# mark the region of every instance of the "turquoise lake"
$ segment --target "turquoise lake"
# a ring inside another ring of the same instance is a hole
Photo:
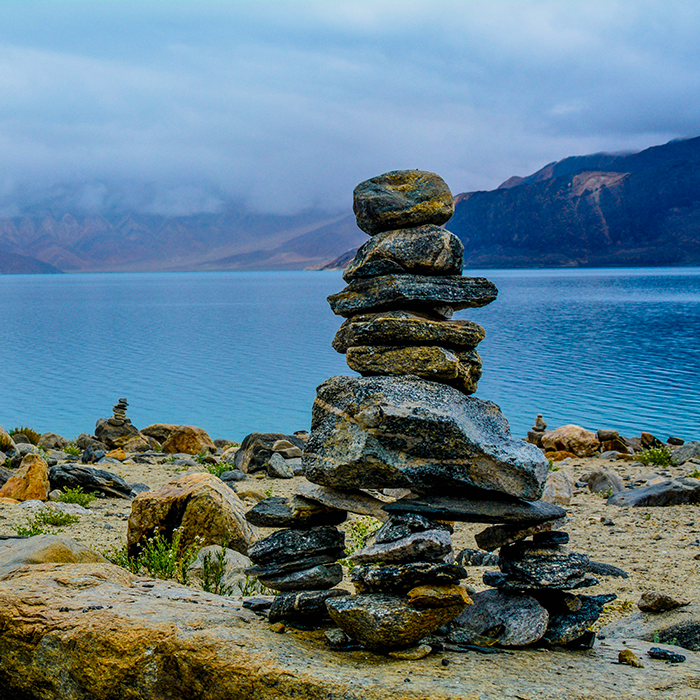
[[[197,424],[214,436],[240,440],[249,432],[308,430],[316,385],[335,374],[354,374],[329,345],[342,319],[333,315],[324,298],[344,287],[340,272],[224,272],[214,273],[101,274],[0,276],[0,300],[3,310],[0,397],[0,424],[7,429],[22,425],[71,437],[93,431],[96,419],[109,416],[118,397],[129,399],[128,415],[138,428],[154,422]],[[472,319],[485,327],[487,335],[479,350],[485,365],[477,396],[499,403],[517,436],[523,436],[541,411],[551,428],[571,422],[593,429],[614,428],[629,436],[647,430],[664,439],[670,435],[700,440],[700,268],[656,268],[651,269],[468,271],[464,274],[491,278],[499,288],[499,299],[487,308],[458,312],[454,317]]]

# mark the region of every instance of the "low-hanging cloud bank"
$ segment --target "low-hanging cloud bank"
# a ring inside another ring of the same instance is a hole
[[[0,182],[0,214],[8,217],[49,196],[57,203],[95,212],[124,206],[159,214],[215,212],[233,198],[259,211],[290,213],[306,208],[348,207],[351,188],[360,180],[391,168],[418,167],[441,172],[455,192],[495,187],[509,175],[529,173],[550,161],[578,153],[639,148],[700,132],[699,10],[686,3],[652,1],[560,2],[536,0],[459,1],[261,2],[257,1],[179,2],[108,0],[101,2],[28,2],[0,4],[0,151],[4,155]]]

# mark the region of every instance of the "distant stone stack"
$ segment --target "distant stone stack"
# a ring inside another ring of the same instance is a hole
[[[128,407],[128,403],[126,398],[120,398],[117,403],[113,407],[113,418],[109,419],[113,425],[122,425],[127,421],[126,412]]]

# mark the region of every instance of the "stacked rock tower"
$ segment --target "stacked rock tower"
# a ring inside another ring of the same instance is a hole
[[[452,320],[453,310],[481,307],[496,300],[497,289],[488,279],[462,277],[463,246],[457,237],[441,227],[454,213],[453,197],[445,182],[434,173],[412,170],[389,172],[359,184],[353,194],[358,226],[371,236],[344,272],[347,288],[328,298],[333,312],[346,318],[332,343],[361,377],[335,376],[319,386],[313,408],[311,432],[302,459],[305,477],[319,486],[303,491],[312,500],[347,504],[373,490],[402,489],[398,501],[380,505],[385,522],[355,555],[351,577],[357,593],[353,597],[327,583],[319,602],[348,637],[371,649],[388,650],[411,645],[450,622],[450,643],[465,644],[488,637],[490,643],[520,645],[545,640],[560,644],[581,639],[608,597],[581,598],[566,591],[596,583],[587,573],[588,557],[567,550],[568,535],[561,530],[566,513],[562,508],[541,501],[549,464],[537,446],[512,438],[507,421],[496,404],[473,397],[483,366],[475,347],[485,337],[482,327],[468,320]],[[497,588],[474,595],[474,606],[459,582],[467,572],[454,564],[451,536],[454,520],[490,524],[476,539],[481,548],[491,551],[500,548],[499,571],[485,575],[485,584]],[[290,515],[306,508],[304,497],[293,505],[276,504]],[[259,511],[276,506],[260,502]],[[276,526],[284,527],[284,517],[277,517]]]

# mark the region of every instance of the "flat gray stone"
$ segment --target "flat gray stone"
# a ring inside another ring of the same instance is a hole
[[[345,534],[332,526],[324,526],[306,530],[292,529],[280,530],[264,538],[253,543],[248,550],[248,556],[257,565],[267,566],[280,564],[304,558],[326,555],[331,556],[342,555],[344,552]]]
[[[562,645],[571,643],[580,638],[599,618],[603,611],[604,606],[616,598],[615,594],[594,596],[580,596],[581,606],[577,611],[563,613],[550,616],[549,624],[544,636],[543,640],[553,645]]]
[[[435,225],[424,226],[387,231],[377,234],[360,247],[355,257],[344,270],[343,279],[348,282],[358,278],[371,277],[390,274],[451,275],[461,275],[462,271],[463,245],[460,239],[449,231]]]
[[[451,349],[463,350],[474,349],[485,336],[484,328],[468,320],[445,320],[404,310],[394,310],[354,316],[344,321],[333,340],[332,346],[338,353],[345,353],[349,347],[375,345],[438,346]]]
[[[269,588],[280,591],[307,590],[324,590],[332,588],[343,580],[343,569],[341,564],[322,564],[309,569],[281,574],[277,576],[258,577],[259,582]]]
[[[285,459],[279,453],[273,453],[269,458],[266,467],[268,476],[272,478],[277,478],[288,479],[294,477],[294,472],[287,464]]]
[[[335,598],[348,596],[348,591],[340,589],[316,590],[282,592],[276,596],[269,611],[268,620],[272,623],[279,621],[294,622],[299,622],[305,625],[311,625],[315,626],[323,623],[329,617],[325,601]]]
[[[53,466],[49,471],[49,480],[52,489],[76,488],[80,487],[87,493],[98,492],[111,497],[128,499],[131,495],[132,490],[125,480],[116,474],[104,470],[81,465],[64,463]]]
[[[328,507],[363,515],[371,516],[384,521],[388,519],[388,514],[383,510],[384,502],[359,489],[344,490],[323,486],[308,482],[303,482],[295,488],[294,494],[306,499]]]
[[[455,310],[485,306],[496,299],[498,291],[494,284],[485,278],[475,278],[458,276],[430,277],[415,275],[400,275],[394,274],[353,280],[343,291],[327,297],[333,313],[345,317],[389,309],[429,310],[437,306],[448,306]]]
[[[312,413],[312,433],[306,445],[303,462],[307,479],[321,485],[348,490],[359,488],[409,488],[417,492],[436,491],[446,492],[472,487],[487,489],[520,498],[535,500],[540,497],[549,469],[547,460],[537,447],[511,437],[508,423],[496,404],[467,396],[452,387],[414,377],[338,377],[331,378],[318,387]],[[546,520],[566,514],[556,507],[555,514],[533,520]]]
[[[255,504],[246,514],[246,519],[252,524],[258,527],[290,528],[297,529],[339,524],[345,521],[347,516],[346,512],[326,507],[298,496],[291,499],[273,496],[264,499]]]
[[[589,557],[584,554],[574,552],[563,546],[543,547],[534,543],[521,541],[501,548],[499,555],[499,568],[506,575],[528,583],[531,588],[543,587],[564,588],[569,586],[572,582],[580,580],[587,573],[589,565]]]
[[[682,477],[654,485],[628,490],[611,496],[607,501],[607,505],[646,507],[659,507],[683,504],[693,504],[700,503],[700,480],[688,477]]]
[[[481,549],[488,551],[494,551],[502,546],[516,542],[536,534],[546,533],[566,525],[566,519],[560,519],[547,521],[527,526],[498,525],[488,528],[474,535],[477,546]],[[566,538],[568,542],[568,534]]]
[[[384,510],[391,514],[411,512],[418,513],[432,519],[488,523],[507,523],[520,528],[566,517],[566,511],[561,507],[541,501],[528,502],[521,499],[505,499],[499,500],[489,499],[489,492],[473,490],[462,495],[449,496],[437,494],[418,498],[407,497],[385,505]]]
[[[467,578],[467,572],[462,566],[433,562],[413,562],[401,564],[381,564],[355,565],[350,572],[350,577],[358,593],[378,592],[392,594],[402,594],[418,586],[427,585],[445,585],[456,584],[462,579]]]
[[[356,563],[363,564],[382,562],[387,563],[403,563],[413,561],[444,561],[452,552],[452,546],[450,533],[444,530],[429,530],[422,532],[417,532],[398,540],[379,544],[375,544],[365,547],[352,555],[351,560]]]
[[[448,636],[450,642],[460,644],[470,644],[477,638],[495,638],[500,646],[525,646],[538,641],[544,636],[549,620],[549,612],[533,598],[525,594],[493,590],[487,590],[472,595],[473,605],[467,606],[461,614],[452,623],[452,629]]]

